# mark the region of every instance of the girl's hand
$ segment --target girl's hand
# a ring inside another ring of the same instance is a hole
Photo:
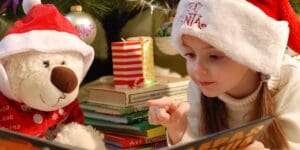
[[[182,123],[183,120],[186,120],[187,114],[187,113],[189,110],[189,105],[187,102],[177,101],[174,100],[168,97],[163,97],[163,98],[155,100],[150,100],[146,103],[149,107],[148,117],[149,123],[153,124],[155,125],[160,124],[168,128],[171,127],[175,126]]]
[[[186,102],[179,102],[172,99],[168,97],[163,97],[163,98],[155,100],[150,100],[146,103],[149,107],[148,118],[149,123],[157,125],[158,124],[160,124],[164,126],[168,129],[168,135],[172,144],[174,144],[180,141],[187,127],[187,114],[190,108],[190,105]]]
[[[269,150],[269,149],[264,147],[263,143],[259,141],[256,141],[254,142],[246,148],[243,150]]]

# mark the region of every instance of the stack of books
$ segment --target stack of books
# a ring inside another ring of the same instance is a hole
[[[86,88],[89,92],[89,98],[85,101],[81,102],[80,106],[84,113],[85,119],[85,123],[93,126],[106,134],[104,139],[108,149],[116,150],[119,149],[132,149],[147,148],[154,149],[166,146],[165,128],[163,126],[153,125],[149,124],[147,120],[148,114],[148,108],[146,104],[147,100],[157,99],[166,96],[172,97],[176,100],[183,101],[187,100],[187,90],[189,79],[184,78],[166,77],[156,77],[156,82],[152,85],[143,86],[131,88],[115,88],[112,83],[103,83],[93,84]]]

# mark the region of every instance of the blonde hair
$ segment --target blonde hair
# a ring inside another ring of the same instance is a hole
[[[254,120],[268,116],[275,116],[274,120],[267,128],[259,140],[263,143],[266,148],[279,149],[288,149],[288,144],[283,130],[281,126],[278,118],[276,115],[274,100],[274,92],[268,89],[267,83],[263,82],[257,98],[258,98],[255,105],[252,110],[254,112],[250,120]],[[229,128],[228,123],[228,114],[226,108],[225,103],[216,97],[214,98],[209,98],[202,94],[201,97],[201,108],[202,114],[200,120],[202,125],[200,131],[205,134],[209,134],[223,130]]]

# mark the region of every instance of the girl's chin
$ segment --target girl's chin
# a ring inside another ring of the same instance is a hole
[[[206,96],[207,97],[211,98],[216,97],[219,95],[215,93],[203,92],[202,94]]]
[[[217,98],[217,96],[207,96],[205,97],[212,98]]]

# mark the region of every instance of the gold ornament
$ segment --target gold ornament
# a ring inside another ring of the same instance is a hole
[[[71,12],[67,14],[66,15],[65,17],[73,24],[79,33],[80,38],[88,44],[91,44],[94,40],[96,36],[97,29],[96,24],[94,20],[91,15],[82,11],[82,6],[78,5],[74,5],[76,6],[71,6]]]

